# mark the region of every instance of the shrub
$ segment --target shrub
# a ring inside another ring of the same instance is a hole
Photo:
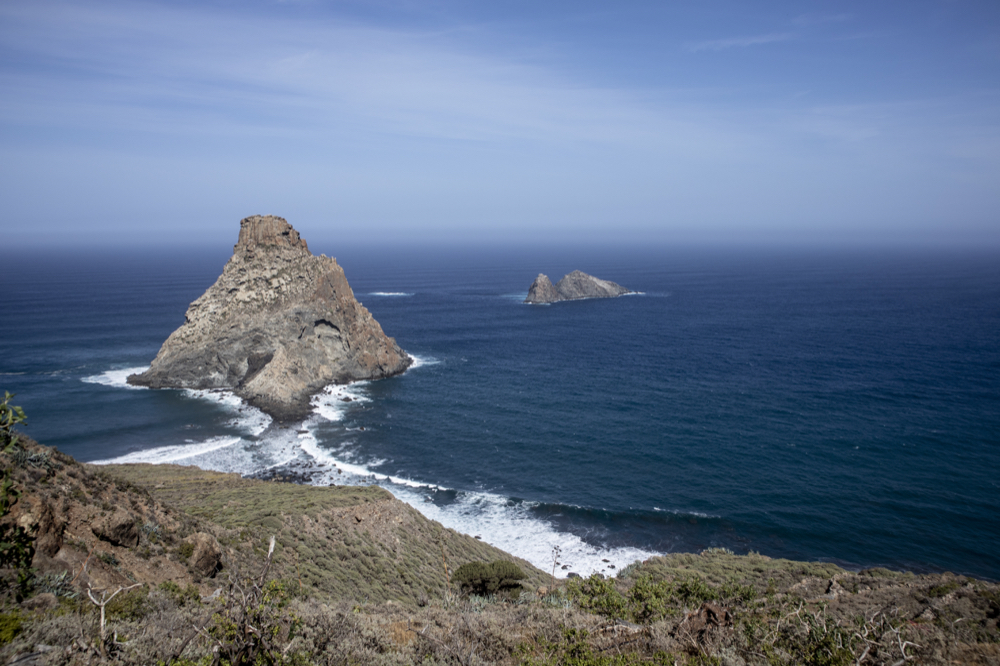
[[[624,619],[627,612],[627,603],[625,599],[618,591],[613,581],[607,580],[595,573],[586,579],[575,579],[570,581],[568,585],[569,593],[581,608],[607,617],[611,619]]]
[[[696,606],[706,601],[716,600],[719,596],[717,590],[708,584],[699,576],[695,575],[678,581],[676,588],[676,594],[682,601],[689,605]]]
[[[475,594],[482,596],[504,592],[508,593],[520,588],[520,581],[528,577],[515,563],[499,560],[491,563],[479,562],[470,562],[459,567],[452,576],[452,580],[459,584],[463,592]]]
[[[159,585],[159,590],[163,591],[173,602],[179,606],[184,606],[190,603],[199,603],[201,599],[201,595],[199,590],[194,584],[189,584],[184,588],[172,581],[165,581]]]
[[[928,590],[927,596],[931,598],[938,598],[943,597],[961,587],[961,583],[957,581],[948,581],[932,587]]]
[[[26,421],[25,415],[21,407],[10,405],[9,402],[13,395],[5,391],[4,397],[0,404],[0,444],[5,450],[5,452],[9,452],[17,445],[17,438],[13,433],[13,427]]]
[[[117,619],[135,621],[140,620],[150,612],[150,606],[148,602],[148,591],[144,586],[133,591],[117,596],[107,603],[107,613],[109,617]]]
[[[33,573],[30,567],[35,552],[33,540],[27,530],[21,526],[4,523],[0,525],[0,568],[14,571],[14,592],[17,600],[21,601],[29,594]],[[10,470],[5,470],[0,485],[0,518],[6,516],[21,496],[21,492],[13,487],[13,476]],[[0,586],[8,587],[12,584],[7,574],[11,572],[6,572],[0,580]]]
[[[665,581],[655,582],[648,576],[640,576],[627,594],[630,614],[635,621],[647,623],[655,621],[665,616],[668,612],[668,604],[672,595],[670,587]]]
[[[678,663],[673,655],[658,650],[652,654],[644,654],[640,652],[620,651],[610,654],[604,652],[588,643],[589,633],[586,629],[580,629],[564,627],[560,641],[541,640],[535,650],[527,644],[522,644],[519,649],[522,664],[526,666],[638,666],[642,664],[654,664],[669,666]]]
[[[16,612],[0,613],[0,645],[4,645],[11,642],[21,631],[22,627],[22,620],[20,614]]]
[[[269,664],[287,663],[286,657],[294,663],[301,663],[303,657],[296,652],[288,653],[292,639],[303,622],[293,613],[287,613],[284,609],[288,602],[288,597],[281,583],[273,580],[266,581],[274,552],[275,540],[272,536],[264,568],[256,578],[232,578],[226,595],[224,608],[213,615],[212,622],[207,629],[207,634],[215,644],[212,651],[216,653],[216,662],[233,666],[255,666]]]

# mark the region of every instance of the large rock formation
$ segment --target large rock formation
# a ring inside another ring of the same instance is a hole
[[[613,282],[602,280],[576,270],[566,275],[554,286],[545,274],[539,274],[529,289],[525,303],[542,304],[566,300],[574,300],[590,298],[610,298],[633,292]]]
[[[242,398],[283,422],[307,416],[310,397],[328,384],[387,377],[403,372],[413,361],[355,298],[342,269],[333,258],[312,255],[304,239],[281,217],[255,216],[242,220],[238,242],[219,279],[187,309],[184,324],[170,335],[146,372],[128,377],[128,383],[155,388],[231,389]]]

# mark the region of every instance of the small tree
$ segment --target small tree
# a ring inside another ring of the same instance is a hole
[[[458,582],[464,592],[482,595],[504,592],[512,592],[520,587],[519,581],[526,579],[526,574],[514,563],[502,560],[498,560],[491,563],[479,562],[471,562],[458,567],[451,580]]]
[[[0,405],[0,446],[7,452],[17,444],[17,438],[13,432],[13,427],[26,421],[26,417],[22,408],[18,406],[14,406],[9,404],[14,395],[5,391],[5,395]]]
[[[295,632],[302,622],[298,617],[283,610],[287,602],[287,596],[281,583],[266,580],[273,558],[276,538],[272,536],[263,569],[255,578],[232,578],[225,599],[224,608],[215,614],[207,630],[198,629],[198,633],[207,636],[214,645],[212,666],[267,666],[283,663]],[[178,658],[186,645],[186,640],[174,658]]]

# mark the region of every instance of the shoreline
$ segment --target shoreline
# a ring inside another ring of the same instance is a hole
[[[247,478],[270,479],[321,487],[334,483],[359,487],[380,486],[427,517],[523,558],[544,570],[551,562],[551,549],[556,546],[577,554],[571,569],[555,571],[558,578],[565,578],[570,572],[586,576],[595,571],[608,576],[638,561],[653,557],[700,552],[696,550],[652,550],[639,547],[604,547],[590,544],[577,534],[557,530],[540,519],[518,512],[501,528],[489,528],[491,517],[496,520],[495,509],[488,509],[493,516],[480,516],[478,520],[454,500],[442,506],[435,499],[438,494],[461,496],[473,504],[501,507],[512,500],[500,494],[452,489],[433,483],[400,478],[337,457],[320,446],[313,433],[315,426],[324,421],[334,423],[343,420],[351,406],[368,402],[371,398],[350,389],[366,387],[370,380],[360,380],[347,384],[330,384],[313,397],[311,417],[296,423],[268,422],[250,428],[253,436],[258,437],[271,430],[288,435],[281,445],[289,449],[285,459],[271,466],[239,472]],[[141,451],[114,458],[94,461],[88,464],[193,464],[206,471],[232,471],[226,468],[206,467],[186,461],[237,445],[243,440],[235,435],[227,442],[183,444]],[[832,557],[799,560],[792,557],[796,561],[831,564],[856,573],[873,567],[925,575],[950,573],[949,569],[922,564],[898,567],[873,559],[865,564]],[[207,400],[224,407],[235,401],[244,406],[242,418],[253,418],[245,401],[227,389],[196,390],[172,389],[185,392],[194,399]],[[406,372],[439,362],[434,358],[408,354],[413,360]],[[754,549],[739,550],[723,545],[715,546],[742,556],[754,554]],[[959,569],[958,574],[995,582],[995,578]],[[165,453],[176,456],[154,462],[147,456],[165,449]],[[116,382],[98,382],[108,386],[138,390],[144,389]],[[534,536],[540,535],[546,539],[543,546],[526,546]],[[491,529],[507,532],[500,538],[488,538]],[[106,371],[97,376],[120,375],[128,369]],[[533,506],[538,502],[524,502],[521,508]],[[203,446],[190,454],[184,450]],[[324,394],[330,398],[325,403],[320,400]],[[773,556],[787,559],[786,554]],[[331,473],[331,467],[342,471]],[[262,419],[271,419],[261,412]]]

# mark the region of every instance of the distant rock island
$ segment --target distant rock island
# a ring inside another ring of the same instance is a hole
[[[545,274],[539,274],[529,289],[528,295],[524,302],[532,304],[544,304],[567,300],[574,300],[592,298],[611,298],[634,292],[621,286],[616,283],[596,278],[581,271],[576,270],[564,276],[555,286]]]
[[[333,257],[314,256],[298,233],[285,219],[274,216],[253,216],[242,220],[237,244],[219,279],[187,309],[184,324],[170,335],[146,372],[127,377],[129,384],[154,388],[230,389],[246,401],[281,421],[297,420],[309,415],[309,398],[329,384],[388,377],[405,371],[413,361],[355,298],[342,269]]]

